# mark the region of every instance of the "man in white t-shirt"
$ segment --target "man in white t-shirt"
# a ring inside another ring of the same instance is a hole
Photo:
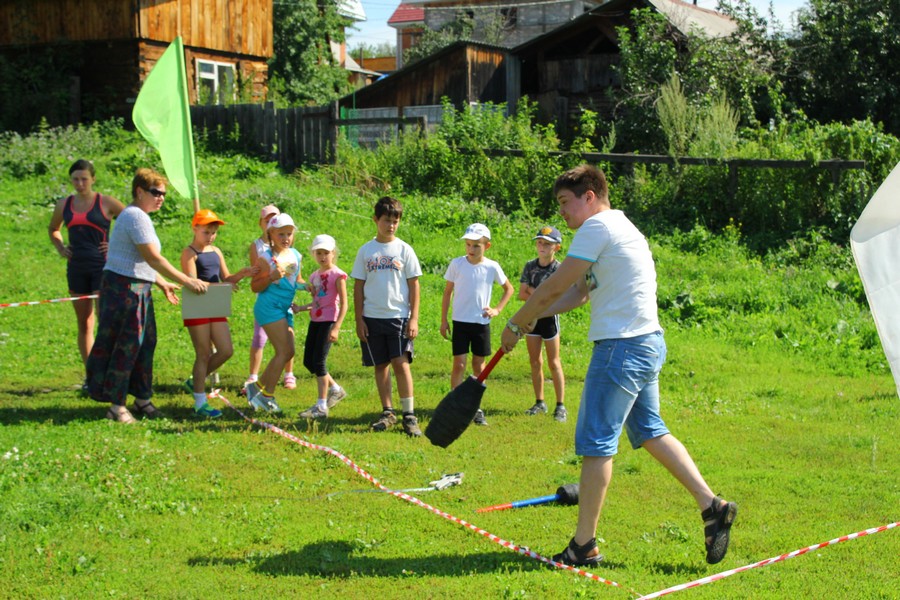
[[[485,251],[492,246],[490,230],[482,223],[474,223],[467,228],[461,239],[465,240],[466,254],[451,261],[444,276],[446,281],[442,304],[440,333],[445,338],[451,335],[453,359],[451,374],[451,388],[455,388],[464,380],[467,357],[471,349],[473,375],[477,377],[483,370],[485,357],[491,354],[491,342],[490,321],[500,313],[512,297],[514,289],[498,262],[485,257]],[[495,308],[491,306],[492,288],[495,283],[503,288],[503,296]],[[483,411],[479,408],[473,420],[476,425],[488,425]],[[448,319],[452,299],[452,329]]]
[[[721,562],[727,551],[731,526],[737,512],[737,506],[714,495],[684,446],[668,430],[659,413],[659,389],[658,376],[666,356],[666,346],[657,316],[655,267],[647,240],[621,211],[611,209],[605,175],[597,167],[582,165],[566,172],[555,181],[554,192],[561,215],[569,228],[577,230],[564,260],[554,274],[544,281],[511,319],[503,333],[501,346],[508,353],[538,318],[570,310],[588,302],[592,305],[589,338],[595,344],[585,380],[575,434],[576,453],[583,457],[579,493],[579,514],[575,534],[566,549],[552,558],[555,562],[576,566],[594,566],[603,559],[596,545],[596,531],[601,509],[612,474],[612,458],[617,452],[618,442],[623,426],[633,447],[646,449],[691,493],[702,513],[708,564]]]

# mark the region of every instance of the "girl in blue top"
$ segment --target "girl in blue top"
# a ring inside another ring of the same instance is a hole
[[[267,229],[269,248],[257,261],[258,273],[254,275],[251,284],[252,291],[258,294],[254,307],[254,317],[266,333],[276,352],[270,360],[257,382],[246,383],[247,399],[254,408],[276,412],[281,411],[274,397],[274,391],[279,377],[287,362],[294,357],[295,351],[292,304],[296,290],[306,288],[301,273],[301,254],[292,247],[296,230],[294,222],[289,215],[282,213],[270,219]]]

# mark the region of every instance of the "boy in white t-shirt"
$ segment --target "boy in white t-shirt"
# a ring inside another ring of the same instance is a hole
[[[483,371],[485,358],[491,354],[490,320],[502,311],[514,293],[514,288],[497,262],[484,256],[487,249],[491,247],[491,235],[489,229],[481,223],[475,223],[468,227],[461,239],[465,240],[466,254],[451,261],[444,276],[446,283],[443,295],[440,332],[443,337],[452,340],[453,361],[451,375],[451,388],[455,388],[464,380],[467,356],[471,350],[473,375],[477,377]],[[492,288],[495,283],[503,288],[503,296],[495,309],[491,307]],[[479,425],[488,425],[483,412],[480,408],[476,413],[473,422]],[[453,320],[452,331],[448,317],[452,298]]]
[[[418,279],[422,273],[419,261],[411,246],[396,237],[403,210],[402,205],[395,198],[383,197],[375,203],[373,220],[377,228],[376,237],[359,248],[351,273],[354,283],[354,306],[357,335],[361,343],[363,366],[374,366],[375,379],[382,406],[382,414],[371,426],[372,431],[384,431],[398,422],[392,403],[391,374],[393,369],[401,402],[403,429],[408,436],[417,437],[422,435],[414,410],[413,383],[410,367],[413,357],[413,341],[417,335],[420,299]]]

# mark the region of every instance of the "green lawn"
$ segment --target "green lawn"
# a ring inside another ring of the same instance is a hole
[[[900,519],[900,403],[887,370],[850,364],[840,369],[811,350],[743,337],[740,316],[723,317],[716,327],[688,327],[667,320],[669,360],[662,377],[664,418],[690,451],[714,490],[741,506],[728,557],[717,567],[705,564],[701,521],[690,497],[645,453],[622,444],[600,530],[606,562],[595,573],[620,584],[624,590],[549,568],[417,506],[381,492],[335,457],[294,443],[248,423],[230,409],[217,422],[196,419],[180,383],[189,374],[193,351],[177,310],[156,299],[160,334],[156,365],[156,402],[169,418],[128,427],[103,420],[104,407],[75,395],[82,376],[71,307],[63,303],[0,310],[0,598],[162,597],[501,598],[624,597],[646,594]],[[570,417],[567,423],[522,414],[533,401],[524,345],[502,361],[488,380],[484,403],[490,426],[471,428],[446,451],[395,430],[378,434],[367,431],[379,408],[371,371],[361,367],[357,342],[349,325],[332,352],[329,366],[350,394],[324,423],[310,424],[297,418],[314,400],[314,380],[302,375],[298,389],[277,395],[285,414],[268,420],[291,434],[341,452],[391,489],[422,487],[445,473],[465,472],[461,486],[412,495],[503,539],[548,556],[561,550],[574,530],[576,508],[551,505],[477,514],[479,507],[550,494],[561,484],[577,481],[579,468],[572,437],[589,347],[585,339],[585,311],[563,317],[563,353]],[[900,533],[896,529],[837,545],[678,594],[695,598],[900,598]],[[346,188],[328,189],[271,179],[211,192],[207,203],[227,221],[218,242],[236,271],[254,233],[255,212],[267,197],[292,213],[301,230],[297,245],[302,250],[315,233],[333,233],[343,251],[338,264],[348,271],[357,247],[375,233],[368,216],[373,199]],[[443,266],[464,250],[458,239],[469,217],[461,204],[443,228],[415,216],[429,213],[428,199],[402,197],[408,210],[398,235],[414,244],[425,267],[421,332],[413,365],[418,413],[424,427],[449,386],[450,346],[438,333]],[[46,240],[47,198],[62,185],[20,183],[0,193],[0,303],[66,296],[64,267]],[[243,408],[236,392],[246,373],[253,297],[246,285],[235,297],[232,329],[237,353],[222,370],[224,395]],[[491,224],[497,243],[489,252],[515,280],[532,251],[530,236],[537,223],[503,219]],[[159,225],[164,254],[173,261],[190,238],[186,220]],[[692,258],[667,248],[659,273],[661,288],[695,267]],[[758,283],[760,295],[780,295],[785,275],[774,271]]]

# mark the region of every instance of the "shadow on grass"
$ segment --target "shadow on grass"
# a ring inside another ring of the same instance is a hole
[[[254,571],[269,575],[309,575],[322,577],[347,578],[362,576],[378,577],[443,576],[460,576],[474,573],[495,572],[505,572],[511,569],[520,570],[532,570],[547,568],[538,562],[511,552],[485,552],[465,555],[447,554],[419,556],[412,558],[375,558],[367,556],[355,545],[342,540],[316,542],[298,550],[262,557],[231,558],[209,557],[196,557],[188,561],[189,566],[230,566],[249,565]]]
[[[651,572],[674,576],[675,575],[686,577],[695,578],[700,575],[708,574],[708,568],[697,564],[679,563],[672,564],[670,563],[652,562],[650,566]]]

